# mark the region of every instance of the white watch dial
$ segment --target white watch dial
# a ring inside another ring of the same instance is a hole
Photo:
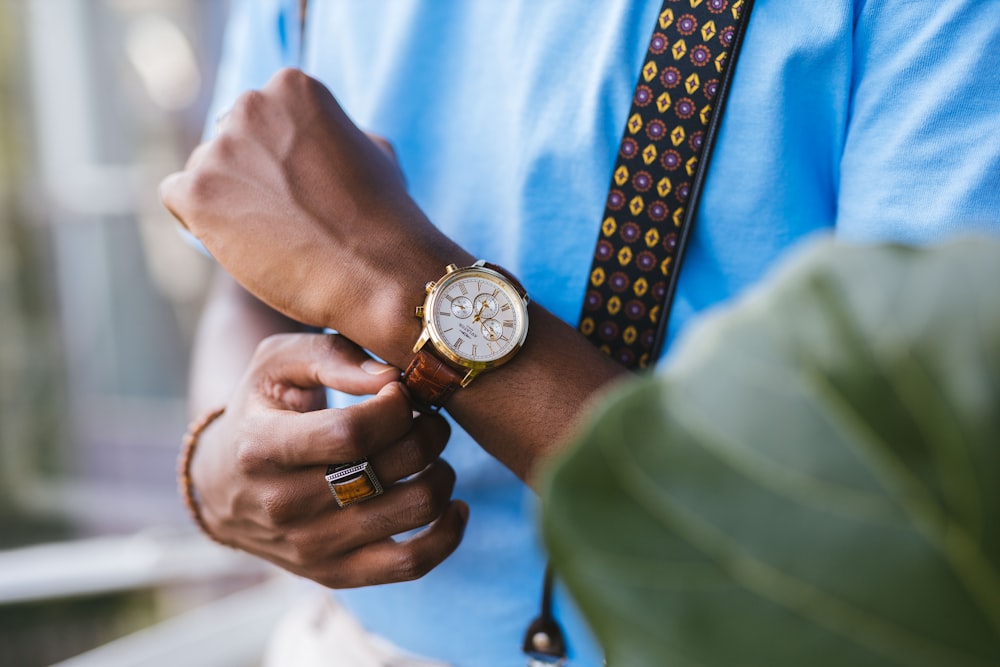
[[[521,295],[507,282],[498,278],[490,271],[473,267],[447,274],[435,288],[427,304],[426,321],[430,335],[446,355],[461,363],[486,364],[500,362],[514,353],[523,342],[527,326],[527,310]]]

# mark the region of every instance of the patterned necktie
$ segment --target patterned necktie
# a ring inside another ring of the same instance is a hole
[[[578,329],[594,344],[628,368],[644,368],[656,362],[663,339],[683,250],[692,224],[711,145],[723,109],[713,101],[724,100],[731,76],[729,62],[734,60],[752,0],[664,0],[640,75],[618,154],[594,256]]]

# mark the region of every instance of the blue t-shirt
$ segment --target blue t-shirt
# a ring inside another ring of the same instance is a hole
[[[616,151],[660,1],[564,2],[461,0],[311,0],[301,63],[296,0],[237,0],[234,4],[212,115],[227,107],[243,89],[262,86],[277,68],[295,64],[324,82],[359,126],[393,141],[412,195],[435,224],[472,254],[504,266],[520,277],[533,299],[571,324],[578,318]],[[990,2],[971,0],[833,0],[822,3],[757,0],[677,291],[666,347],[695,315],[751,286],[791,245],[819,230],[832,230],[848,240],[928,242],[961,232],[1000,232],[1000,13]],[[459,475],[455,494],[472,505],[464,544],[445,563],[420,581],[337,593],[365,626],[413,652],[470,667],[521,665],[520,644],[527,622],[537,614],[545,558],[537,542],[534,498],[518,480],[456,427],[445,454]],[[565,598],[558,605],[576,665],[600,665],[600,655]]]

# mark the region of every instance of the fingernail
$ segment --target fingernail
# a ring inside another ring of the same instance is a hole
[[[373,375],[379,375],[394,370],[394,367],[386,364],[381,363],[372,359],[368,359],[361,364],[361,368],[367,373]]]
[[[470,510],[469,506],[465,502],[457,501],[457,510],[461,519],[463,523],[467,523],[469,518]]]

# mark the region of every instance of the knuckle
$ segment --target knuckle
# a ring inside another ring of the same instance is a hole
[[[418,525],[423,525],[429,523],[438,517],[442,512],[445,499],[430,485],[415,483],[411,488],[408,498],[407,513],[411,523]]]
[[[398,532],[399,528],[397,521],[389,515],[380,511],[367,513],[360,521],[362,533],[366,535],[388,536]]]
[[[363,422],[353,410],[345,409],[340,412],[332,424],[332,439],[346,454],[358,459],[364,455],[366,438],[366,429]]]
[[[282,526],[286,525],[292,521],[295,515],[293,508],[287,493],[279,489],[270,489],[261,494],[259,500],[260,508],[272,525],[278,526]]]
[[[403,549],[398,554],[393,565],[393,578],[399,581],[412,581],[420,578],[427,574],[434,566],[433,561],[425,555],[412,549]]]
[[[274,74],[273,79],[274,84],[279,88],[299,87],[307,84],[312,79],[299,69],[290,67],[285,67],[280,69]]]
[[[236,159],[240,143],[236,138],[228,134],[220,134],[212,141],[208,150],[207,160],[214,164],[220,163],[226,165],[233,163]]]
[[[251,474],[257,471],[261,468],[263,460],[260,451],[259,443],[254,439],[241,439],[237,445],[236,452],[236,462],[238,469],[245,473]]]
[[[213,201],[219,188],[217,174],[212,171],[203,168],[199,168],[189,172],[182,182],[177,187],[167,194],[168,199],[167,204],[173,208],[195,215],[204,210],[207,205]]]
[[[266,102],[266,97],[260,90],[247,90],[239,95],[236,99],[230,111],[231,118],[243,120],[254,118],[259,114]]]
[[[256,475],[260,473],[271,464],[271,459],[266,441],[258,434],[267,433],[267,428],[261,424],[257,424],[257,420],[248,418],[241,426],[237,435],[235,453],[235,463],[238,470],[248,476]]]
[[[258,343],[253,356],[253,361],[256,367],[266,364],[281,355],[288,345],[293,334],[275,334],[265,338]]]
[[[324,564],[327,560],[328,553],[323,547],[323,542],[317,539],[309,532],[300,530],[293,532],[289,535],[289,543],[291,547],[295,561],[301,566],[307,568],[314,568],[319,565]]]

